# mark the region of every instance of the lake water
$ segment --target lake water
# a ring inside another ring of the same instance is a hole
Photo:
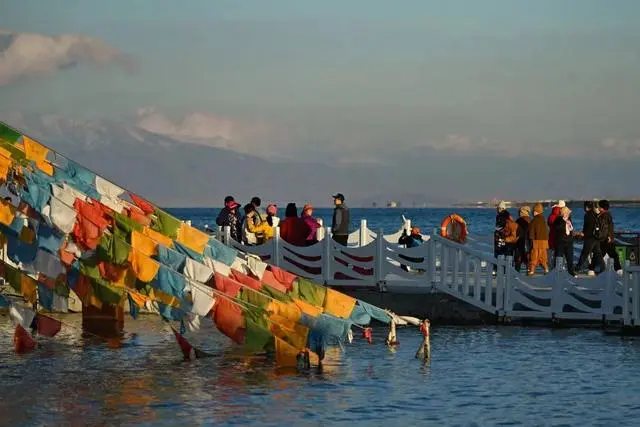
[[[126,321],[127,336],[121,348],[114,349],[98,339],[81,337],[79,315],[63,315],[64,328],[55,339],[42,339],[41,349],[25,355],[15,355],[12,343],[13,328],[7,316],[0,316],[0,425],[221,425],[244,424],[267,425],[432,425],[436,426],[551,425],[637,425],[640,418],[640,341],[605,335],[601,330],[504,327],[432,327],[432,363],[427,367],[413,357],[422,337],[415,328],[398,330],[399,346],[393,353],[384,346],[385,327],[374,327],[374,344],[369,346],[354,329],[355,340],[342,351],[335,349],[328,352],[322,372],[294,372],[277,370],[271,361],[245,355],[242,350],[214,330],[218,343],[212,357],[184,363],[171,331],[158,317],[148,316]],[[436,226],[451,209],[353,210],[354,223],[364,216],[372,229],[379,227],[396,231],[402,213],[425,229]],[[493,227],[493,209],[457,209],[468,221],[472,231],[487,235]],[[640,229],[639,210],[614,209],[618,224],[627,229]],[[200,225],[213,222],[214,210],[174,210],[178,215]],[[330,210],[319,210],[319,214],[329,224]]]

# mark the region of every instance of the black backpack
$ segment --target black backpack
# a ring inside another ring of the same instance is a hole
[[[606,220],[603,215],[596,215],[594,222],[594,230],[593,234],[595,239],[599,241],[606,241],[609,235],[608,224]]]

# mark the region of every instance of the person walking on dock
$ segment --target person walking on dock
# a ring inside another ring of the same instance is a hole
[[[577,272],[583,271],[586,266],[590,254],[593,266],[600,267],[600,271],[604,271],[606,267],[603,258],[600,246],[600,242],[598,238],[600,237],[601,229],[600,219],[596,213],[594,204],[591,200],[584,202],[584,209],[585,213],[584,217],[583,230],[579,235],[583,240],[583,247],[578,261]],[[596,274],[593,269],[589,269],[588,275],[592,276]]]
[[[342,245],[347,247],[350,227],[350,213],[348,208],[345,204],[345,198],[343,194],[338,193],[333,196],[335,208],[334,209],[332,221],[332,228],[333,240]]]
[[[600,211],[599,217],[601,229],[599,242],[602,256],[607,255],[614,261],[614,268],[618,275],[622,275],[622,268],[618,253],[615,249],[614,226],[614,222],[610,210],[610,204],[608,200],[600,200],[598,204]]]
[[[519,211],[519,217],[516,221],[518,226],[517,231],[517,236],[518,236],[515,249],[514,257],[515,269],[520,273],[522,264],[524,264],[526,269],[528,266],[528,254],[531,248],[531,244],[529,236],[529,225],[531,220],[530,215],[530,206],[522,206]]]
[[[231,238],[240,243],[242,237],[241,232],[242,220],[238,210],[240,205],[235,200],[232,196],[227,196],[224,200],[225,205],[218,215],[216,220],[216,224],[221,227],[230,227],[230,234]]]
[[[534,207],[534,217],[529,226],[529,236],[532,242],[532,249],[530,255],[530,260],[528,274],[533,275],[538,265],[542,266],[545,274],[549,272],[548,261],[548,241],[549,235],[547,225],[543,213],[543,207],[541,203],[537,203]]]
[[[566,263],[568,273],[572,276],[577,277],[574,270],[573,247],[573,226],[570,218],[571,210],[565,206],[561,208],[560,215],[556,217],[552,225],[552,228],[555,233],[555,242],[553,255],[555,259],[560,258],[564,258]]]

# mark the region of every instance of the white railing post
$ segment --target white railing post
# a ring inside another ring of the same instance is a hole
[[[466,251],[462,251],[462,257],[461,261],[463,262],[463,268],[462,287],[462,291],[465,298],[469,298],[469,256]]]
[[[603,317],[603,322],[606,321],[607,316],[613,315],[614,306],[613,301],[614,289],[616,282],[616,277],[615,272],[608,271],[605,275],[605,279],[606,279],[603,292],[601,304],[601,313]]]
[[[633,318],[632,320],[633,326],[640,326],[640,271],[634,271],[632,275],[633,279],[631,282],[633,287],[633,291],[631,294],[631,309],[633,314]]]
[[[374,259],[375,271],[375,276],[376,284],[380,285],[380,282],[384,281],[385,276],[384,272],[385,254],[385,241],[383,231],[384,230],[380,228],[376,237],[375,244],[376,242],[376,251]]]
[[[224,243],[229,246],[231,246],[231,231],[230,226],[224,226]]]
[[[405,222],[404,226],[407,233],[408,234],[410,234],[411,230],[411,220],[409,219]]]
[[[496,263],[496,286],[495,290],[496,294],[496,303],[494,307],[493,300],[493,281],[487,283],[485,287],[485,304],[489,307],[494,308],[497,313],[498,309],[498,297],[501,292],[501,288],[505,273],[505,255],[498,255]]]
[[[279,227],[274,227],[274,235],[272,241],[273,246],[272,251],[271,259],[273,264],[277,267],[279,267],[281,263],[281,247],[280,249],[281,242],[280,235],[280,231]]]
[[[511,310],[510,303],[510,299],[511,291],[513,287],[514,271],[512,267],[513,257],[509,256],[507,259],[507,267],[506,269],[507,273],[505,279],[505,285],[503,291],[502,307],[503,315],[507,316]]]
[[[623,316],[623,325],[627,326],[630,325],[630,313],[629,300],[630,296],[629,292],[629,288],[631,284],[629,279],[630,273],[629,271],[630,263],[627,259],[624,264],[623,273],[623,290],[622,294],[623,298],[622,312]]]
[[[323,279],[326,285],[329,285],[332,278],[331,268],[332,262],[332,246],[333,244],[330,232],[331,232],[330,227],[326,227],[325,237],[323,240],[323,248],[322,267]]]
[[[430,263],[429,267],[430,273],[430,278],[432,286],[437,286],[436,277],[436,264],[437,260],[436,253],[437,235],[436,237],[435,231],[431,236],[430,240],[431,244],[429,248],[429,259]]]
[[[221,226],[216,226],[215,233],[216,239],[224,243],[224,241],[223,230]]]
[[[459,248],[455,248],[452,252],[453,256],[452,265],[452,287],[455,292],[459,292],[458,285],[458,274],[459,264],[460,250]]]
[[[563,258],[559,257],[555,259],[555,268],[553,274],[554,279],[552,283],[552,288],[550,305],[551,313],[552,317],[556,317],[562,313],[563,307],[562,294],[563,296],[563,283],[560,274],[562,267]]]
[[[359,245],[360,247],[365,246],[368,242],[368,238],[367,233],[368,235],[367,224],[367,220],[365,219],[361,219],[360,223],[359,236]]]

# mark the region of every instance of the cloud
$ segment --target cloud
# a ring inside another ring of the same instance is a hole
[[[118,64],[128,69],[132,68],[133,64],[130,58],[101,40],[85,36],[75,35],[66,35],[50,36],[32,33],[20,33],[0,30],[0,86],[5,85],[23,78],[35,77],[53,73],[65,69],[75,67],[81,64],[90,64],[98,66],[105,66],[111,64]]]
[[[603,149],[611,155],[623,156],[633,156],[640,155],[640,138],[634,140],[630,139],[623,139],[611,137],[607,137],[601,141],[601,150]]]
[[[241,152],[263,155],[275,155],[278,150],[286,150],[286,138],[283,138],[281,130],[275,126],[262,119],[252,120],[227,117],[208,112],[196,111],[185,115],[182,119],[176,120],[171,119],[167,115],[153,107],[147,107],[136,110],[136,126],[150,132],[171,137],[179,140],[198,144],[231,149]]]

